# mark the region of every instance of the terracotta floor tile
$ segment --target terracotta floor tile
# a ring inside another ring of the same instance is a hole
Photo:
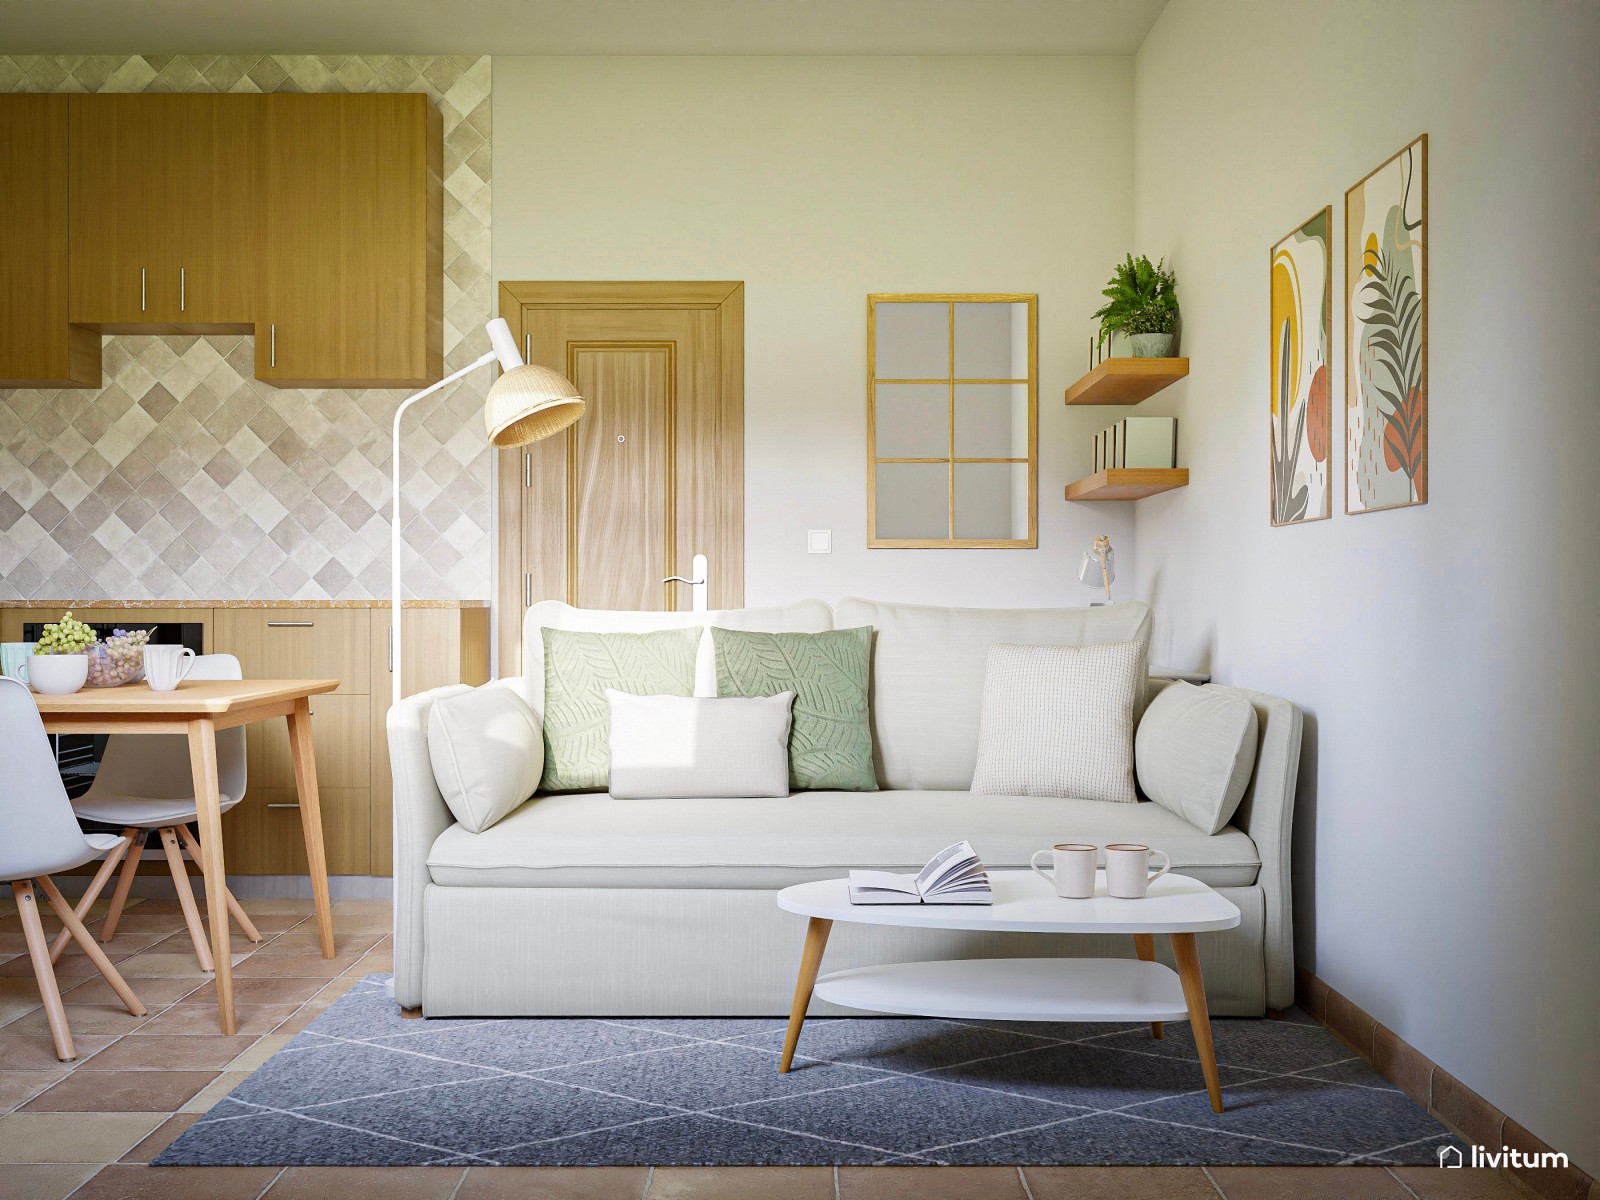
[[[64,955],[55,965],[55,974],[58,980],[70,978],[80,978],[98,974],[98,970],[90,960],[81,955],[71,956]],[[36,980],[30,957],[20,954],[0,964],[0,977],[32,981]],[[117,952],[108,950],[108,956],[115,962],[118,958]],[[35,992],[38,985],[34,982]]]
[[[1526,1193],[1494,1170],[1465,1168],[1442,1170],[1436,1167],[1398,1167],[1391,1170],[1421,1200],[1524,1200]]]
[[[247,897],[239,899],[240,905],[254,920],[257,916],[276,915],[294,915],[302,918],[309,917],[314,911],[313,902],[308,898],[272,898]],[[335,911],[338,912],[338,905],[344,902],[335,902]]]
[[[339,955],[332,959],[324,959],[317,953],[274,956],[252,956],[237,964],[235,971],[235,979],[284,977],[331,979],[349,970],[361,956],[352,954]]]
[[[1078,1166],[1074,1167],[1024,1167],[1023,1171],[1032,1200],[1087,1200],[1098,1197],[1114,1197],[1118,1200],[1217,1200],[1218,1193],[1199,1167],[1123,1167]]]
[[[310,1002],[304,1005],[294,1008],[288,1017],[271,1031],[278,1035],[291,1035],[301,1032],[327,1010],[328,1004],[320,1002]]]
[[[142,978],[136,983],[129,983],[142,1002],[152,1010],[174,1003],[188,995],[211,977],[189,979],[169,978]],[[103,979],[97,977],[63,990],[63,1001],[68,1004],[95,1004],[110,1005],[119,1003],[113,991]]]
[[[219,1031],[219,1015],[215,1003],[184,1002],[170,1006],[151,1018],[140,1030],[145,1035],[217,1035]],[[277,1026],[298,1011],[300,1006],[292,1003],[278,1004],[236,1004],[235,1009],[238,1035],[254,1036],[274,1032]]]
[[[263,956],[298,955],[302,956],[321,955],[320,937],[313,931],[296,930],[273,938],[263,944],[258,951]],[[334,941],[336,954],[343,956],[366,954],[383,940],[383,935],[376,933],[359,933],[336,930]]]
[[[74,1200],[256,1200],[281,1170],[275,1167],[151,1167],[136,1165],[111,1165],[99,1172],[74,1196]]]
[[[0,999],[0,1027],[6,1026],[23,1016],[40,1008],[40,1002],[36,993],[31,999]]]
[[[609,1200],[636,1200],[643,1195],[648,1169],[643,1167],[497,1167],[468,1169],[454,1200]]]
[[[1228,1200],[1413,1200],[1405,1188],[1382,1167],[1211,1167],[1206,1170]]]
[[[14,977],[10,976],[0,977],[0,1003],[24,1003],[37,1006],[41,1001],[36,980],[30,971],[25,977]],[[60,984],[63,990],[72,984],[71,979],[63,979]]]
[[[103,950],[110,955],[130,955],[167,939],[172,931],[164,929],[156,930],[132,930],[120,927],[111,943],[100,943]],[[69,943],[62,957],[82,956],[81,948],[75,941]],[[90,933],[98,939],[99,929],[97,925],[90,925]]]
[[[62,1072],[48,1071],[0,1071],[0,1113],[8,1112],[20,1106],[61,1077]]]
[[[1026,1193],[1017,1170],[1012,1167],[841,1167],[838,1173],[839,1200],[1026,1200]]]
[[[165,1114],[138,1112],[114,1112],[38,1113],[18,1112],[0,1118],[0,1163],[77,1163],[100,1164],[113,1162],[150,1133],[165,1119]]]
[[[71,1064],[63,1063],[57,1058],[52,1040],[48,1035],[0,1035],[0,1070],[41,1070],[62,1073],[71,1069]],[[75,1033],[73,1039],[80,1064],[90,1056],[115,1042],[115,1037],[86,1034],[81,1036]]]
[[[12,1165],[5,1168],[3,1178],[3,1189],[0,1193],[7,1200],[64,1200],[100,1168],[93,1165]]]
[[[236,973],[234,981],[235,1004],[303,1003],[328,987],[329,981],[326,977],[306,977],[240,978]],[[209,1004],[215,1010],[216,1003],[215,984],[207,979],[185,998],[188,1002]]]
[[[118,1000],[112,1005],[68,1003],[64,1005],[69,1027],[75,1039],[81,1034],[90,1034],[118,1036],[142,1027],[150,1018],[148,1011],[142,1016],[130,1015]],[[32,1034],[49,1035],[48,1017],[41,1008],[4,1026],[4,1035]],[[137,985],[131,985],[138,994]],[[148,1010],[150,1002],[144,1001]]]
[[[834,1173],[831,1167],[658,1167],[652,1175],[647,1200],[743,1200],[750,1197],[760,1197],[764,1200],[834,1200]]]
[[[118,969],[137,991],[139,978],[165,978],[190,979],[197,983],[208,981],[212,976],[201,970],[191,947],[185,950],[164,951],[158,948],[136,954],[117,963]],[[236,951],[232,956],[236,971],[249,956]]]
[[[248,1036],[198,1035],[160,1036],[135,1034],[121,1039],[83,1066],[85,1071],[131,1071],[138,1070],[221,1071],[255,1042]]]
[[[186,1114],[200,1115],[208,1111],[249,1077],[250,1072],[223,1072],[217,1075],[215,1079],[181,1106],[179,1111]]]
[[[134,1112],[170,1114],[176,1111],[216,1078],[216,1072],[192,1071],[80,1071],[70,1074],[22,1106],[20,1113],[89,1113]]]
[[[178,1113],[169,1117],[149,1135],[122,1156],[120,1162],[139,1164],[148,1163],[157,1156],[203,1115],[198,1113]]]
[[[326,1200],[330,1197],[381,1196],[385,1200],[450,1200],[463,1176],[463,1169],[458,1167],[417,1167],[395,1168],[369,1167],[291,1167],[285,1171],[266,1193],[268,1200]],[[543,1200],[544,1192],[525,1192],[523,1196]]]
[[[233,1060],[228,1063],[225,1069],[231,1072],[250,1072],[256,1070],[291,1040],[291,1035],[268,1034],[257,1038]]]

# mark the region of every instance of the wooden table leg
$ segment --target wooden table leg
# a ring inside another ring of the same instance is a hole
[[[1140,961],[1155,962],[1154,934],[1133,934],[1137,957]],[[1161,1039],[1165,1036],[1162,1022],[1151,1022],[1150,1026],[1153,1039]]]
[[[330,959],[335,956],[331,909],[313,744],[309,700],[301,697],[295,701],[294,710],[287,718],[289,738],[314,903],[316,920],[323,957]]]
[[[789,1072],[832,924],[831,920],[811,916],[807,928],[792,1007],[779,1066],[780,1074]]]
[[[1200,963],[1194,933],[1174,933],[1170,936],[1186,1003],[1191,1029],[1199,1056],[1212,1110],[1219,1113],[1224,1111]]]
[[[209,717],[188,721],[187,733],[195,795],[211,947],[221,1031],[230,1036],[237,1032],[233,993],[230,922],[224,899],[226,888],[214,722]]]

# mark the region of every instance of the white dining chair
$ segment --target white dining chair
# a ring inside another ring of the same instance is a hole
[[[40,714],[28,688],[14,679],[0,677],[0,750],[6,769],[0,772],[0,880],[11,886],[58,1058],[71,1062],[76,1056],[38,907],[35,883],[64,927],[64,935],[76,941],[132,1015],[143,1016],[147,1010],[59,892],[50,876],[126,847],[126,841],[113,835],[85,835],[74,817]]]
[[[184,858],[185,849],[196,864],[201,859],[199,843],[187,825],[198,818],[187,738],[181,734],[125,734],[110,736],[90,789],[71,803],[79,818],[120,828],[129,848],[99,937],[104,944],[112,940],[139,866],[143,841],[153,831],[165,854],[182,912],[202,971],[215,969]],[[216,733],[218,773],[221,812],[226,812],[243,800],[247,783],[245,730],[240,727]],[[231,654],[197,655],[187,680],[235,680],[243,678],[239,660]],[[226,909],[250,941],[260,942],[262,937],[229,890],[223,887]],[[111,871],[102,867],[79,904],[79,917],[86,913],[103,888]],[[57,958],[68,940],[63,934],[51,951]]]

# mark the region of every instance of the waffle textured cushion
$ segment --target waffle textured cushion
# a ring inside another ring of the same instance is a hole
[[[1180,681],[1166,686],[1147,707],[1134,740],[1138,783],[1148,797],[1208,834],[1215,834],[1229,822],[1240,803],[1251,777],[1258,743],[1258,717],[1252,704],[1241,696]]]
[[[713,627],[719,696],[772,696],[786,691],[795,693],[789,745],[790,783],[794,788],[873,792],[879,788],[873,766],[868,706],[869,665],[872,630],[867,627],[813,633],[762,633]]]
[[[433,704],[428,719],[429,753],[437,786],[458,823],[472,833],[482,833],[525,802],[538,787],[545,755],[538,721],[522,697],[508,687],[487,686],[442,699]]]
[[[768,697],[738,698],[635,696],[609,688],[606,693],[610,711],[610,795],[620,798],[779,797],[789,795],[788,750],[793,692]]]
[[[545,669],[544,756],[541,790],[548,792],[605,789],[611,764],[608,745],[609,707],[605,693],[608,688],[636,695],[693,695],[696,654],[704,631],[696,627],[643,633],[591,633],[546,628],[542,631]]]
[[[990,649],[983,691],[977,762],[971,790],[984,794],[1066,797],[1122,803],[1137,802],[1134,775],[1134,718],[1143,683],[1144,643],[1130,641],[1091,646],[1030,646],[999,644]]]

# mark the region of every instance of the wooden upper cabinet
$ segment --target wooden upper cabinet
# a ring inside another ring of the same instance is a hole
[[[307,95],[275,94],[262,98],[261,286],[257,320],[256,375],[282,386],[420,387],[442,378],[442,131],[439,113],[422,94]]]
[[[71,320],[104,331],[156,332],[167,328],[195,332],[248,331],[254,318],[257,288],[256,207],[259,201],[258,97],[203,94],[101,94],[71,96]]]
[[[100,387],[101,380],[99,336],[68,324],[69,203],[68,196],[69,98],[63,94],[12,94],[0,96],[0,387]]]

